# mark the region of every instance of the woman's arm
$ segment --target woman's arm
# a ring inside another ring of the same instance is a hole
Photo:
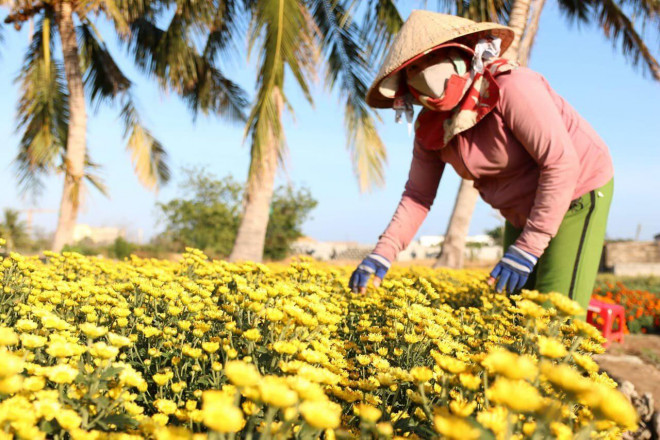
[[[519,248],[536,256],[542,255],[551,239],[556,234],[573,197],[579,174],[579,159],[576,152],[559,110],[552,99],[542,77],[538,74],[526,69],[502,76],[500,101],[502,114],[505,122],[519,141],[538,164],[540,171],[539,179],[534,202],[522,232],[515,244]]]
[[[435,198],[437,190],[445,165],[436,152],[424,150],[415,142],[409,176],[400,202],[387,228],[381,236],[373,252],[384,257],[390,261],[394,261],[399,252],[407,247],[424,220]]]

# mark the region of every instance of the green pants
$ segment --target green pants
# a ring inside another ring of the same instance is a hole
[[[524,288],[537,290],[542,293],[557,292],[567,295],[586,309],[590,300],[599,266],[604,243],[608,215],[613,192],[613,180],[610,180],[607,184],[588,193],[572,202],[568,211],[564,217],[556,235],[551,240],[548,247],[540,258],[533,272]],[[513,244],[522,231],[512,225],[507,221],[505,225],[504,238],[504,250]]]

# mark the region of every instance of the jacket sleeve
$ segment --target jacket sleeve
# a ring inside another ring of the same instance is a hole
[[[526,69],[517,75],[508,75],[502,85],[500,99],[501,109],[504,120],[517,139],[537,163],[540,173],[534,202],[521,234],[515,243],[520,248],[536,256],[541,256],[547,247],[551,238],[555,236],[573,197],[579,174],[579,159],[560,112],[549,93],[547,82],[538,74]]]
[[[426,217],[435,198],[445,164],[437,154],[423,149],[415,142],[409,176],[400,202],[387,228],[381,236],[373,252],[386,258],[390,261],[394,261],[400,251],[407,247]]]

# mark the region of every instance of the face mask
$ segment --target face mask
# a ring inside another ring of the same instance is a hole
[[[407,80],[410,90],[413,95],[419,102],[433,110],[440,111],[447,111],[452,109],[458,105],[464,95],[468,81],[468,76],[466,69],[465,61],[457,54],[450,52],[449,58],[438,63],[429,66]]]
[[[422,94],[432,98],[441,98],[445,91],[446,85],[449,79],[457,73],[452,62],[448,60],[427,67],[420,71],[414,76],[407,81],[408,85],[414,88]]]
[[[460,102],[465,92],[468,79],[466,77],[457,75],[452,75],[446,82],[442,96],[435,98],[437,97],[422,96],[425,95],[412,86],[410,87],[412,95],[420,102],[424,105],[436,111],[448,111],[456,107]]]

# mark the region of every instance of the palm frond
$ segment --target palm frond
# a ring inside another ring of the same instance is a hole
[[[384,165],[386,161],[386,152],[385,147],[375,128],[376,113],[368,107],[365,100],[368,84],[369,67],[363,47],[363,35],[355,24],[348,17],[343,5],[339,1],[330,6],[327,0],[310,0],[311,12],[323,37],[321,43],[327,62],[326,83],[331,88],[337,88],[345,107],[345,126],[347,130],[347,147],[350,152],[361,190],[367,190],[373,185],[382,185],[384,181]]]
[[[152,135],[143,125],[130,94],[124,95],[124,104],[121,113],[121,117],[124,124],[124,136],[127,140],[127,150],[130,151],[135,173],[142,184],[149,189],[156,190],[161,186],[169,181],[171,174],[167,162],[167,155],[161,143],[156,139]]]
[[[389,46],[395,34],[398,33],[403,23],[403,19],[400,14],[394,0],[369,0],[362,25],[362,38],[366,43],[368,58],[375,64],[376,60],[381,56],[385,48]],[[456,3],[449,0],[448,3]]]
[[[247,118],[244,111],[249,104],[246,94],[242,88],[224,76],[221,71],[204,59],[200,58],[198,62],[198,71],[194,82],[186,85],[186,87],[182,92],[182,96],[195,116],[200,111],[206,114],[211,112],[222,115],[235,122],[245,122]]]
[[[592,17],[592,6],[593,0],[559,0],[559,9],[568,20],[576,23],[577,24],[589,22]]]
[[[650,73],[655,80],[660,81],[660,65],[645,43],[642,37],[635,28],[635,24],[632,20],[621,8],[614,0],[598,0],[594,5],[595,13],[599,24],[606,36],[616,46],[620,44],[623,54],[632,62],[633,66],[641,66],[645,71]],[[643,17],[639,19],[643,21],[647,19],[651,21],[658,27],[660,17],[654,12],[655,16]]]
[[[108,189],[99,173],[102,168],[101,165],[93,161],[87,151],[85,154],[85,161],[83,173],[83,179],[85,180],[75,185],[78,187],[73,191],[72,199],[73,197],[75,203],[80,204],[84,195],[86,188],[84,184],[85,181],[90,184],[104,196],[109,197],[109,193]],[[60,157],[59,165],[55,169],[56,171],[62,174],[66,172],[65,162],[66,158],[63,151]]]
[[[111,100],[115,98],[120,94],[125,92],[131,87],[131,81],[125,76],[116,63],[104,44],[98,40],[92,27],[84,23],[77,27],[78,38],[79,42],[81,62],[84,74],[84,81],[91,101],[99,104],[106,100]]]
[[[437,8],[439,12],[455,15],[473,20],[479,22],[487,21],[503,23],[507,23],[512,4],[512,0],[437,0]]]
[[[226,117],[232,121],[246,121],[244,110],[248,103],[247,96],[240,86],[228,79],[213,63],[213,54],[217,48],[213,49],[215,43],[207,42],[207,56],[200,55],[193,44],[186,39],[185,20],[174,17],[166,31],[159,28],[150,20],[138,19],[132,23],[133,34],[129,45],[139,68],[144,72],[157,78],[163,88],[170,88],[182,96],[195,115],[200,111],[205,113],[213,112]]]
[[[250,172],[260,163],[266,148],[277,148],[280,159],[285,155],[286,147],[281,121],[282,108],[286,99],[284,95],[284,70],[286,65],[290,69],[306,96],[311,99],[306,79],[313,75],[311,63],[300,56],[306,51],[300,47],[311,44],[310,30],[304,13],[299,2],[295,0],[264,0],[254,4],[253,15],[254,19],[253,30],[249,36],[249,46],[254,47],[259,41],[259,52],[260,56],[257,85],[258,89],[256,100],[248,117],[245,135],[251,137],[252,164]]]
[[[509,15],[511,11],[512,4],[512,0],[479,0],[477,1],[469,1],[469,7],[465,9],[467,10],[466,18],[468,18],[478,22],[489,21],[504,23],[509,22]]]
[[[130,49],[134,56],[135,62],[142,71],[157,78],[164,89],[168,87],[179,93],[183,91],[187,85],[196,81],[198,55],[195,48],[190,41],[187,34],[188,30],[186,22],[180,15],[175,14],[166,30],[162,30],[149,20],[143,19],[138,19],[131,24],[132,32],[130,42]]]
[[[125,18],[130,27],[131,23],[138,19],[152,19],[168,9],[169,3],[165,1],[139,0],[114,0],[117,7]],[[123,34],[121,36],[123,40],[130,36],[130,32],[128,35]]]
[[[157,52],[159,44],[163,38],[165,32],[154,24],[151,20],[144,17],[139,17],[131,22],[131,37],[127,40],[129,52],[132,54],[137,67],[145,73],[150,74],[155,74],[165,69],[162,67],[156,68],[159,60]]]
[[[362,191],[371,189],[373,185],[382,186],[385,181],[384,165],[387,161],[386,148],[376,129],[374,117],[362,107],[357,107],[347,101],[345,108],[345,125],[348,137],[347,146],[350,152],[355,174],[358,179],[359,187]]]
[[[102,194],[107,197],[109,197],[109,193],[108,189],[99,173],[101,166],[97,163],[92,161],[88,154],[86,155],[85,162],[85,166],[84,179]]]
[[[20,85],[20,94],[17,110],[17,131],[22,134],[19,143],[19,151],[14,161],[19,184],[23,192],[39,193],[42,188],[40,177],[56,168],[56,160],[65,149],[68,130],[69,111],[67,90],[62,64],[50,58],[52,51],[52,27],[44,26],[44,22],[49,22],[53,17],[47,14],[37,21],[35,32],[25,57],[21,73],[14,81]]]
[[[224,7],[225,0],[218,1],[198,0],[175,0],[176,10],[175,15],[189,28],[202,32],[206,32],[213,19],[216,15],[216,12]]]
[[[240,32],[240,20],[241,6],[238,0],[226,0],[220,2],[213,16],[209,26],[209,31],[202,55],[206,59],[213,63],[219,54],[222,59],[229,59],[234,57],[235,53],[232,42]]]
[[[660,13],[660,1],[656,0],[621,0],[621,4],[625,7],[629,5],[632,9],[632,15],[637,16],[645,16],[657,20]]]
[[[126,17],[120,6],[122,6],[114,0],[78,0],[75,5],[76,11],[76,15],[82,20],[86,20],[89,13],[99,14],[101,11],[113,22],[115,31],[121,36],[127,36],[130,30]]]
[[[607,0],[592,0],[581,2],[573,0],[560,0],[559,5],[562,10],[569,18],[590,23],[595,22],[601,27],[606,37],[612,42],[615,47],[620,47],[624,55],[632,62],[633,66],[641,66],[644,71],[650,73],[654,79],[660,81],[660,65],[646,44],[643,37],[636,29],[635,21],[645,24],[652,23],[655,31],[660,30],[660,19],[658,2],[653,2],[625,0],[621,1]],[[633,16],[628,14],[621,6],[625,4],[630,5],[643,14],[633,20]]]

